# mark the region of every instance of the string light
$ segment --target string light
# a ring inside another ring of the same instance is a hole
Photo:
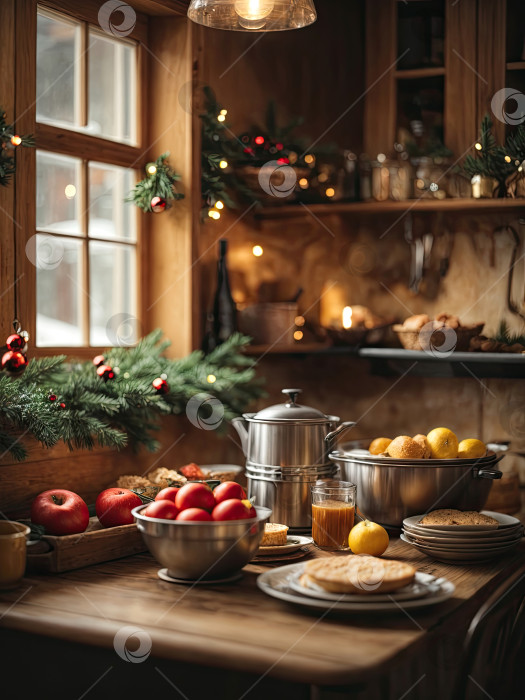
[[[295,325],[300,327],[305,325],[305,318],[302,316],[296,316],[294,320]]]
[[[75,196],[77,191],[75,186],[72,184],[68,184],[65,188],[64,192],[67,199],[73,199]]]
[[[482,147],[481,143],[477,142],[475,145],[475,149],[479,151],[483,150],[482,149]]]
[[[228,162],[225,160],[221,160],[219,163],[219,167],[222,169],[224,169],[228,167]]]
[[[222,210],[224,208],[224,204],[221,200],[217,200],[214,205],[216,209]]]
[[[301,340],[302,339],[304,334],[303,333],[301,330],[296,330],[293,335],[294,339],[297,341]]]
[[[377,160],[379,163],[383,163],[386,159],[386,155],[382,153],[379,153],[377,156]]]
[[[335,194],[335,189],[331,187],[329,188],[327,188],[325,192],[326,196],[330,198],[334,196]]]
[[[150,175],[152,175],[156,173],[157,171],[157,167],[155,163],[151,162],[146,165],[146,172]]]
[[[261,145],[263,144],[265,140],[263,136],[256,136],[254,140],[254,141],[257,145]]]
[[[217,117],[217,121],[220,122],[224,122],[226,117],[222,114],[219,114]]]
[[[298,182],[299,186],[303,189],[307,189],[309,185],[308,180],[307,178],[300,178]]]
[[[22,143],[22,139],[21,137],[17,135],[13,135],[10,140],[12,145],[15,146],[17,146],[21,144]]]
[[[213,384],[216,380],[216,376],[212,374],[209,374],[207,377],[207,382],[211,384]]]
[[[208,216],[213,219],[217,221],[220,217],[220,212],[214,209],[210,209],[208,212]]]
[[[263,249],[260,245],[256,245],[252,247],[252,252],[255,257],[259,257],[263,255]]]
[[[309,154],[305,155],[304,159],[307,164],[312,164],[315,162],[315,158],[312,154]]]
[[[225,109],[221,109],[220,111],[220,115],[224,116],[227,115],[227,110]]]
[[[511,158],[509,155],[506,155],[504,158],[505,162],[510,163],[512,159]]]

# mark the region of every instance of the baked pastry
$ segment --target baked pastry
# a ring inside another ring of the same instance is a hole
[[[388,447],[393,440],[389,438],[382,437],[374,439],[370,444],[369,447],[369,452],[373,455],[377,455],[386,453]]]
[[[266,523],[262,540],[260,546],[275,546],[286,545],[287,541],[288,526],[275,523]]]
[[[415,440],[408,436],[398,436],[388,445],[387,452],[389,456],[399,459],[422,459],[424,454],[424,448]]]
[[[174,470],[171,470],[164,467],[159,467],[147,475],[147,478],[156,485],[160,486],[161,489],[174,485],[179,486],[184,485],[187,481],[186,477]]]
[[[330,592],[365,594],[382,593],[396,590],[405,586],[413,581],[416,571],[412,566],[403,562],[365,555],[350,555],[327,557],[307,562],[304,567],[304,579],[300,582],[304,585],[312,582]]]
[[[426,514],[421,520],[419,524],[424,526],[453,525],[467,525],[471,526],[480,525],[498,527],[499,524],[497,520],[489,516],[487,516],[475,511],[462,511],[454,509],[440,509]]]
[[[419,444],[423,449],[423,459],[427,459],[431,457],[431,449],[428,443],[426,436],[422,434],[418,434],[413,437],[413,440]]]

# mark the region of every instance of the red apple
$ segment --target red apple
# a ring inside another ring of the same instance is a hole
[[[154,518],[161,519],[175,520],[180,512],[172,500],[163,500],[155,501],[142,511],[143,515]]]
[[[242,502],[246,507],[249,511],[249,518],[253,518],[257,517],[257,513],[255,507],[254,507],[249,499],[243,499]]]
[[[223,501],[231,499],[237,499],[242,500],[247,498],[246,494],[241,485],[236,482],[231,481],[227,481],[220,484],[214,489],[213,494],[217,504]]]
[[[82,498],[75,493],[64,489],[52,489],[41,493],[34,500],[31,507],[31,521],[35,524],[44,526],[47,533],[53,535],[67,535],[85,532],[89,522],[89,514],[87,505]]]
[[[241,500],[235,499],[231,499],[220,502],[212,511],[212,517],[214,521],[235,520],[240,520],[252,517],[250,514],[250,510],[245,506]]]
[[[177,494],[181,487],[167,487],[158,492],[159,493],[155,496],[155,500],[169,500],[175,503],[175,498]]]
[[[139,496],[128,489],[115,487],[104,490],[100,493],[96,499],[95,508],[97,516],[103,527],[112,527],[122,525],[132,524],[134,520],[131,510],[136,507],[141,505],[142,501]]]
[[[208,485],[203,483],[188,483],[181,487],[175,498],[175,504],[180,511],[191,508],[199,508],[211,512],[216,505],[214,496],[212,491]]]
[[[179,513],[176,519],[178,521],[212,521],[212,517],[209,512],[203,509],[199,508],[187,508]]]

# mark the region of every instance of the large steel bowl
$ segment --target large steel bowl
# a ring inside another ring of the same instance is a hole
[[[463,510],[481,510],[487,499],[493,479],[501,478],[502,472],[493,468],[502,457],[492,453],[481,459],[449,459],[403,460],[371,455],[366,449],[371,440],[346,442],[339,450],[331,452],[329,457],[339,468],[341,479],[357,485],[356,503],[359,509],[367,518],[386,526],[401,527],[404,518],[443,508],[455,508]]]
[[[264,532],[265,525],[272,513],[270,509],[256,506],[257,517],[244,520],[212,522],[193,522],[151,518],[141,513],[148,505],[144,504],[131,510],[138,527],[150,552],[161,565],[167,568],[169,576],[190,580],[206,580],[227,577],[238,571],[252,559],[258,548]]]

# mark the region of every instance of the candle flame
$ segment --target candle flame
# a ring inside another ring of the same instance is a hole
[[[352,308],[348,306],[344,308],[342,314],[342,324],[344,329],[350,329],[352,326]]]

